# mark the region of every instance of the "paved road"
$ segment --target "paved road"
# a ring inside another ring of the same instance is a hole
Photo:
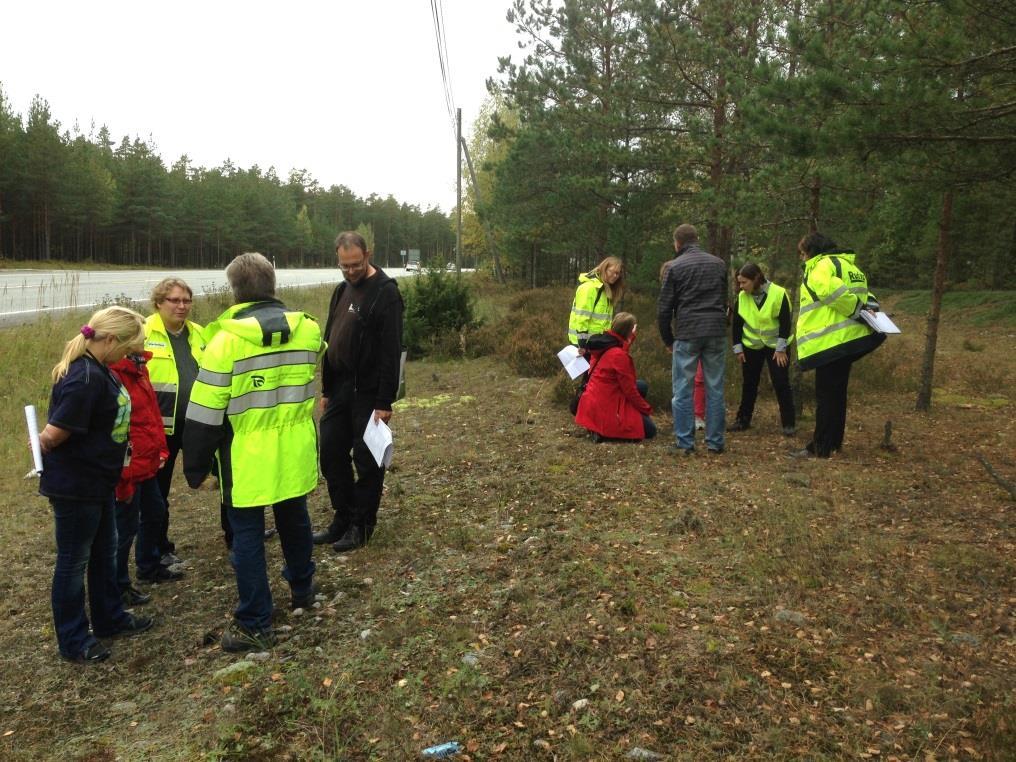
[[[148,302],[153,286],[166,276],[175,275],[183,278],[193,289],[196,297],[225,289],[227,285],[223,270],[189,270],[179,271],[157,270],[0,270],[0,326],[29,322],[43,313],[74,309],[86,309],[94,305],[123,296],[144,303]],[[342,277],[338,268],[277,270],[278,287],[306,286],[328,283],[334,284]],[[405,277],[407,272],[399,267],[384,270],[393,277]]]

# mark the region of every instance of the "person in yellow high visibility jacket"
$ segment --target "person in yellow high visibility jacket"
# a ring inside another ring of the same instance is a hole
[[[795,411],[788,370],[788,347],[793,340],[790,300],[784,288],[767,280],[761,268],[753,262],[748,262],[737,271],[737,282],[740,290],[732,323],[733,350],[742,370],[742,391],[740,404],[734,422],[727,426],[727,431],[742,431],[750,428],[763,366],[767,365],[779,407],[783,434],[791,437],[795,432]]]
[[[191,388],[197,375],[199,359],[205,345],[204,328],[189,319],[193,301],[193,291],[183,279],[170,277],[159,282],[152,291],[151,301],[155,311],[145,321],[145,350],[153,355],[146,366],[158,401],[166,436],[169,455],[164,466],[158,471],[156,478],[165,508],[155,538],[162,564],[155,574],[143,581],[164,582],[179,578],[181,573],[172,568],[180,561],[174,544],[168,535],[169,519],[169,495],[176,461],[182,445],[186,410]]]
[[[568,334],[569,342],[584,351],[586,341],[589,336],[607,331],[611,325],[614,309],[624,292],[624,270],[622,260],[611,256],[601,261],[593,270],[579,275],[577,288],[570,314]]]
[[[845,428],[849,374],[853,363],[878,347],[886,336],[875,331],[857,317],[863,309],[877,309],[877,302],[869,291],[866,274],[856,266],[854,252],[841,248],[827,236],[815,231],[804,237],[798,247],[804,268],[796,330],[798,362],[802,370],[815,370],[816,421],[814,433],[807,447],[792,454],[797,457],[826,457],[842,448]]]
[[[317,485],[317,437],[313,414],[316,391],[314,379],[317,362],[325,347],[319,325],[310,315],[290,310],[275,297],[275,270],[261,254],[249,253],[236,257],[225,271],[237,303],[206,328],[207,342],[188,406],[183,448],[185,477],[192,488],[200,486],[217,459],[220,489],[233,535],[231,559],[236,573],[239,601],[232,624],[221,639],[225,651],[262,650],[275,642],[271,628],[272,598],[267,576],[264,546],[264,508],[271,505],[285,560],[283,575],[290,585],[293,609],[313,604],[312,530],[305,497]]]

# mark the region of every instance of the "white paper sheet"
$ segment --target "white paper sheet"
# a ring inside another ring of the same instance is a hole
[[[900,334],[901,331],[885,312],[871,312],[867,310],[862,310],[859,314],[862,319],[877,332],[885,334]]]
[[[387,467],[391,464],[393,452],[393,437],[390,428],[382,420],[375,420],[373,414],[368,421],[363,437],[364,442],[380,467]]]
[[[587,360],[578,354],[578,347],[570,344],[557,353],[557,357],[564,367],[566,371],[573,380],[590,368],[589,364]]]
[[[26,405],[25,408],[26,421],[29,435],[35,468],[35,472],[41,474],[43,470],[42,460],[41,445],[39,435],[36,410],[34,405]]]

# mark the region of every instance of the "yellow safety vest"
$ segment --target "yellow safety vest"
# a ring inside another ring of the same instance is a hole
[[[152,357],[147,364],[150,378],[157,397],[164,427],[167,436],[174,434],[178,400],[179,376],[171,342],[160,314],[157,312],[147,317],[144,324],[145,340],[144,349],[152,353]],[[188,320],[185,324],[188,330],[188,343],[193,357],[198,363],[205,345],[204,328],[198,324]]]
[[[744,347],[757,350],[766,347],[775,349],[779,335],[779,314],[787,291],[782,287],[770,282],[768,286],[767,296],[760,309],[753,296],[741,290],[738,297],[738,313],[744,322],[742,333],[742,343]],[[788,346],[793,340],[792,334],[787,340]]]

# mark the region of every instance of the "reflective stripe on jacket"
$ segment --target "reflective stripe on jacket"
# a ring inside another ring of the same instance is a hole
[[[758,350],[766,347],[776,349],[779,336],[779,315],[787,291],[782,287],[770,282],[765,300],[760,308],[755,301],[753,296],[741,290],[738,296],[738,313],[744,322],[742,330],[741,342],[745,348]],[[787,340],[788,346],[793,340],[793,334]]]
[[[593,270],[592,272],[580,274],[578,279],[579,283],[572,306],[569,321],[568,339],[571,344],[583,345],[590,335],[605,332],[610,328],[613,316],[613,307],[609,291]]]
[[[856,318],[870,296],[865,274],[854,264],[855,256],[852,252],[836,252],[817,255],[804,264],[804,276],[800,292],[800,307],[796,329],[799,365],[805,371],[845,357],[860,357],[876,348],[885,339],[884,334],[877,333]]]
[[[313,414],[316,391],[314,380],[317,363],[325,347],[318,323],[307,314],[288,310],[281,302],[275,300],[234,305],[207,328],[208,341],[188,406],[184,434],[184,469],[189,484],[196,487],[208,474],[217,451],[222,503],[236,508],[266,506],[311,492],[318,482],[317,437]]]
[[[160,314],[157,312],[146,318],[144,325],[145,337],[144,351],[151,353],[152,357],[148,362],[148,373],[158,401],[166,436],[174,434],[176,417],[179,380],[177,367],[168,333]],[[195,361],[199,363],[205,344],[204,329],[198,324],[188,320],[186,324],[188,331],[188,343]]]

